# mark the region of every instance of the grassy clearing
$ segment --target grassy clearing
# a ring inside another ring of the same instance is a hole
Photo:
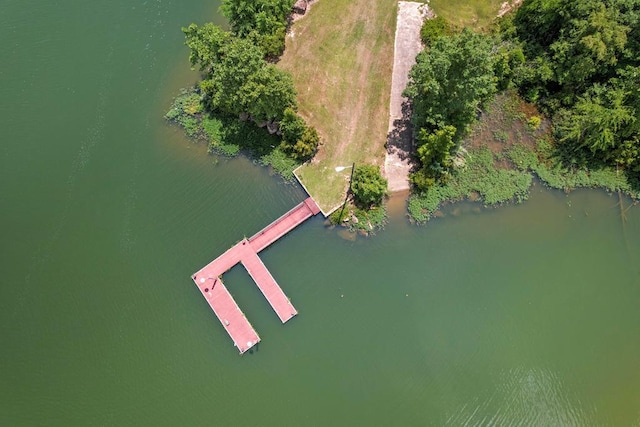
[[[563,166],[554,155],[556,151],[552,143],[549,121],[542,118],[535,106],[523,102],[514,91],[500,94],[488,104],[481,118],[472,128],[463,145],[466,151],[464,165],[456,168],[450,181],[445,185],[433,186],[426,194],[412,195],[409,201],[409,214],[416,222],[426,222],[437,212],[442,203],[464,199],[480,201],[487,205],[496,205],[514,201],[519,203],[527,199],[529,188],[535,174],[547,186],[568,191],[579,187],[602,188],[612,192],[621,192],[640,200],[640,192],[629,184],[625,175],[611,168],[595,170]]]
[[[490,24],[497,14],[503,0],[431,0],[428,2],[431,9],[439,16],[441,16],[457,26],[462,27],[466,26],[476,28],[482,28]]]
[[[286,50],[278,65],[292,73],[298,94],[299,112],[310,124],[318,129],[323,144],[313,161],[298,169],[297,175],[323,210],[328,213],[342,205],[351,169],[335,172],[335,167],[366,163],[383,165],[389,113],[389,103],[397,6],[397,0],[323,0],[314,4],[307,16],[295,23],[287,40]]]

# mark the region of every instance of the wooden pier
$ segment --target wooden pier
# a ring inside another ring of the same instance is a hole
[[[321,211],[310,196],[304,201],[279,218],[249,239],[244,239],[197,272],[192,275],[192,279],[201,292],[231,338],[241,354],[248,350],[259,342],[260,338],[222,282],[221,276],[238,263],[242,263],[269,303],[280,319],[283,324],[298,313],[259,257],[258,253],[283,236],[307,219],[317,214]]]

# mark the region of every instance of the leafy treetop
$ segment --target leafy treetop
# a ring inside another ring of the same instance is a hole
[[[381,176],[379,166],[369,165],[362,165],[356,167],[353,173],[353,177],[351,185],[351,190],[353,193],[357,204],[368,206],[381,203],[382,199],[385,195],[387,190],[387,180]]]

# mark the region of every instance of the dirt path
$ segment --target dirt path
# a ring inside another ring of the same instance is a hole
[[[422,49],[420,37],[420,29],[425,18],[434,16],[427,5],[422,3],[399,1],[398,7],[397,23],[394,50],[394,61],[391,90],[387,151],[385,160],[384,173],[388,181],[388,188],[391,193],[410,189],[409,181],[411,142],[412,129],[410,123],[411,114],[407,99],[401,96],[409,80],[408,74],[411,68],[415,63],[415,57]]]

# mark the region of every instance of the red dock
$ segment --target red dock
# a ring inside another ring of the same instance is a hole
[[[284,323],[297,314],[296,310],[261,260],[256,254],[309,218],[321,211],[311,197],[304,201],[279,218],[249,239],[244,239],[193,275],[192,278],[240,352],[242,354],[258,343],[260,338],[247,319],[221,280],[222,275],[238,263],[241,262],[261,291],[282,322]]]

